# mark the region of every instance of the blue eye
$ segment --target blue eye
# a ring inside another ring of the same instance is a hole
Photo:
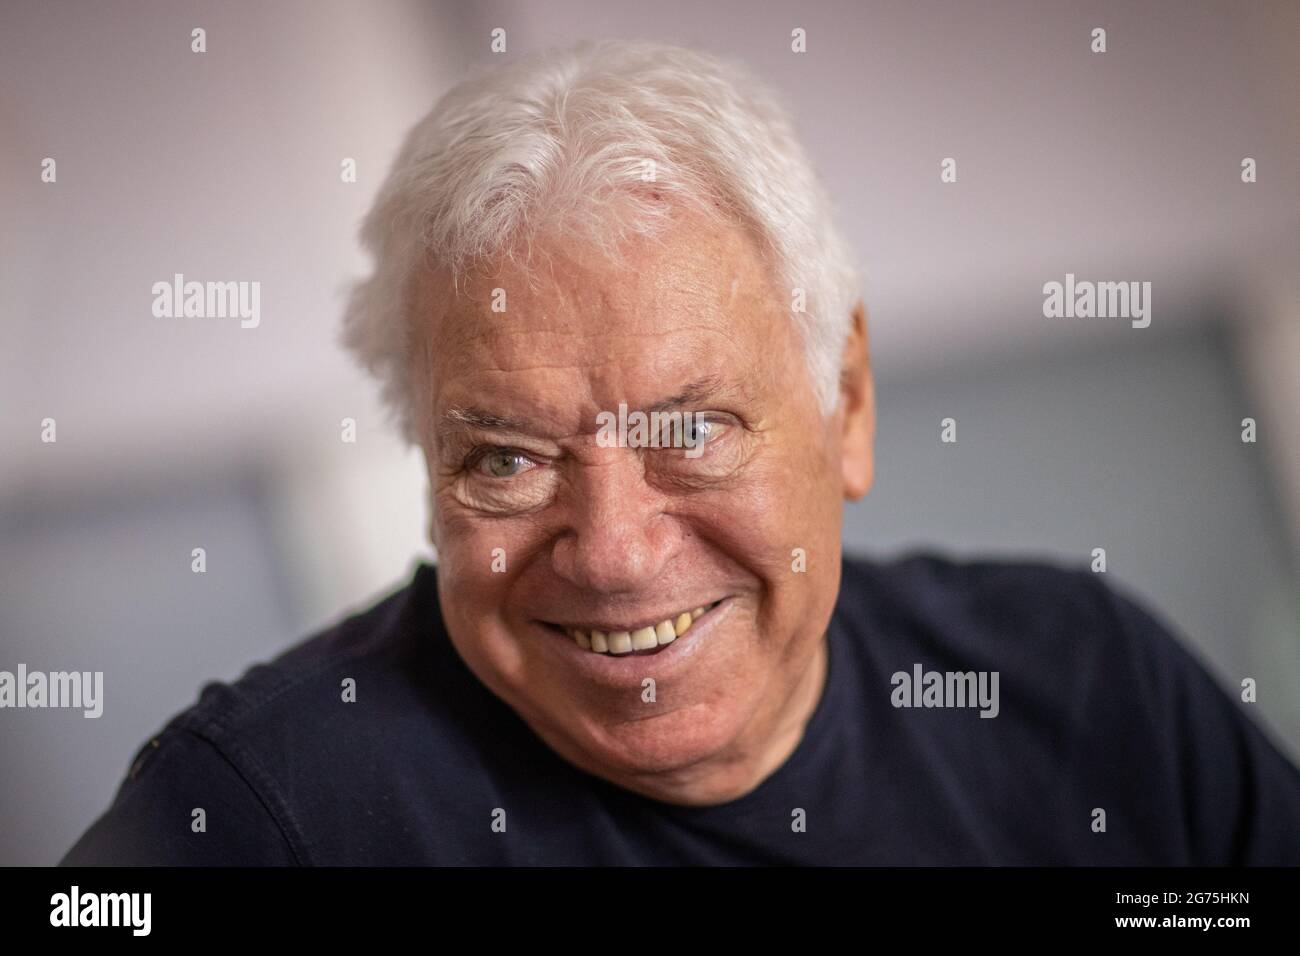
[[[480,471],[492,477],[499,478],[508,478],[516,475],[523,471],[528,463],[528,459],[518,453],[506,451],[495,451],[484,455],[477,464]]]
[[[689,442],[688,447],[698,447],[708,441],[717,430],[717,423],[696,417],[692,420],[689,432]]]

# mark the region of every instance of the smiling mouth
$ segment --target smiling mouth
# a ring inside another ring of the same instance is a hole
[[[545,622],[545,626],[572,639],[580,648],[594,653],[616,655],[639,655],[655,653],[686,633],[699,618],[721,604],[720,600],[707,605],[684,611],[659,622],[625,630],[615,630],[609,631],[591,627],[566,626]]]

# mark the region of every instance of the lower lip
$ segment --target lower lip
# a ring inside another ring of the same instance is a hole
[[[638,680],[648,671],[661,676],[670,668],[684,666],[697,651],[702,641],[715,631],[732,607],[732,598],[724,598],[712,608],[693,621],[691,627],[682,635],[653,653],[636,653],[616,654],[595,652],[581,648],[572,637],[542,624],[537,625],[561,641],[561,651],[572,658],[596,677],[625,679],[632,673]]]

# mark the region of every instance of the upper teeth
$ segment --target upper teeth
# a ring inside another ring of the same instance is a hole
[[[569,628],[568,632],[580,647],[599,653],[624,654],[637,650],[645,650],[670,643],[685,633],[690,627],[706,610],[703,606],[690,611],[686,611],[656,624],[631,631],[617,631],[607,632],[596,629]]]

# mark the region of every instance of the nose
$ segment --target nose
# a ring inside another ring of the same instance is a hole
[[[661,579],[679,543],[680,531],[665,513],[666,497],[647,483],[640,458],[633,448],[602,449],[599,459],[570,465],[575,470],[565,491],[567,512],[566,527],[553,545],[552,562],[557,574],[577,587],[608,594],[636,592]]]

